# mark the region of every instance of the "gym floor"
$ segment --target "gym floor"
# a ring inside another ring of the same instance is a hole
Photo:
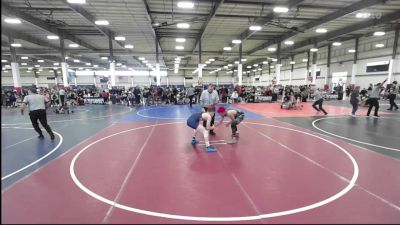
[[[231,128],[222,126],[215,130],[217,135],[209,138],[218,151],[214,153],[204,152],[204,141],[196,146],[190,145],[192,130],[186,126],[186,119],[191,113],[201,110],[198,105],[156,106],[131,108],[118,105],[88,105],[78,107],[73,114],[56,114],[48,112],[48,122],[57,135],[53,142],[45,132],[45,140],[39,140],[30,123],[28,115],[21,115],[17,109],[2,109],[2,223],[239,223],[400,223],[400,112],[386,111],[386,101],[381,101],[380,118],[365,117],[366,108],[359,108],[358,117],[349,117],[350,107],[347,101],[328,101],[323,104],[328,116],[321,116],[306,102],[302,110],[280,110],[280,103],[237,104],[228,107],[239,108],[245,112],[246,118],[239,126],[240,140],[235,144],[227,144]]]

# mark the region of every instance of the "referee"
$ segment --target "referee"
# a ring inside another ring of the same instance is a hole
[[[42,132],[40,128],[39,129],[38,119],[42,125],[46,130],[49,134],[52,141],[53,140],[55,139],[54,133],[52,131],[50,127],[47,123],[47,119],[45,107],[45,99],[43,95],[38,94],[36,89],[32,87],[29,91],[29,95],[24,98],[21,110],[21,114],[23,114],[27,104],[29,108],[29,113],[30,119],[35,130],[39,135],[38,138],[43,139],[44,137]]]
[[[215,107],[218,102],[219,102],[219,98],[218,94],[216,90],[214,90],[214,87],[212,83],[211,82],[208,86],[207,90],[204,90],[201,95],[200,99],[200,103],[206,113],[209,109],[210,108],[212,108],[212,111],[215,112]],[[211,126],[213,126],[214,125],[215,115],[216,114],[213,114],[211,122]],[[216,133],[212,130],[210,130],[209,134],[212,135],[216,135]]]

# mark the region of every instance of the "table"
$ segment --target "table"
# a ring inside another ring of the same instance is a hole
[[[84,103],[87,104],[102,104],[104,103],[104,99],[101,97],[84,97]]]

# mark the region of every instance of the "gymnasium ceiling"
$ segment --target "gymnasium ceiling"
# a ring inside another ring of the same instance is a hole
[[[242,40],[243,58],[248,59],[244,64],[260,63],[270,57],[277,57],[277,52],[266,51],[270,47],[278,48],[278,43],[281,43],[280,57],[285,58],[306,51],[314,46],[320,47],[335,41],[342,41],[369,35],[377,30],[392,31],[400,26],[400,0],[336,0],[332,1],[320,0],[192,0],[195,6],[191,9],[178,8],[178,0],[86,0],[86,4],[73,4],[65,0],[2,0],[2,59],[10,60],[10,44],[9,35],[14,39],[13,43],[19,43],[23,46],[16,49],[18,62],[25,62],[19,58],[28,55],[27,67],[36,65],[38,59],[44,60],[43,67],[53,67],[53,64],[60,61],[60,40],[48,40],[47,35],[64,36],[68,64],[72,67],[86,68],[100,65],[96,69],[105,69],[109,67],[107,59],[101,59],[109,56],[109,41],[111,37],[114,55],[118,67],[126,65],[118,69],[124,70],[131,68],[139,70],[148,68],[138,57],[144,57],[154,68],[156,61],[156,44],[159,49],[161,69],[167,69],[173,73],[176,56],[182,57],[179,69],[189,74],[196,69],[199,62],[199,45],[201,41],[202,63],[211,58],[216,59],[204,68],[209,71],[234,63],[239,58],[239,44],[231,44],[234,39]],[[290,10],[286,13],[277,13],[272,10],[277,6],[285,6]],[[5,18],[20,18],[22,24],[10,24],[5,22]],[[177,29],[177,23],[190,23],[190,29]],[[109,26],[95,25],[95,20],[108,20]],[[255,32],[249,30],[249,25],[260,25],[263,29]],[[370,18],[357,18],[356,13],[370,13]],[[317,28],[327,28],[327,33],[316,33]],[[124,36],[126,41],[116,41],[114,36]],[[186,43],[176,43],[176,38],[186,38]],[[285,40],[292,40],[294,45],[284,45]],[[79,44],[79,48],[70,48],[69,44]],[[124,48],[126,44],[134,45],[133,49]],[[183,50],[176,50],[177,45],[185,46]],[[223,47],[232,47],[232,51],[224,51]],[[85,64],[91,62],[90,66]]]

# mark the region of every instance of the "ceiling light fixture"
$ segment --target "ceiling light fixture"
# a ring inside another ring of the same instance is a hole
[[[181,43],[187,42],[186,41],[186,39],[184,38],[176,38],[176,42]]]
[[[316,29],[316,32],[319,33],[326,33],[327,31],[327,29],[323,28],[320,28]]]
[[[278,7],[274,7],[273,11],[277,13],[285,13],[289,11],[290,10],[286,7],[276,6]]]
[[[177,6],[180,8],[190,9],[194,7],[194,3],[190,1],[181,1],[177,3]]]
[[[183,50],[184,48],[184,46],[176,46],[176,50]]]
[[[343,44],[340,42],[333,42],[332,45],[335,46],[341,46]]]
[[[382,48],[386,45],[380,43],[378,44],[376,44],[375,47],[378,48]]]
[[[310,51],[313,52],[317,52],[318,50],[318,48],[311,48]]]
[[[190,25],[187,23],[179,23],[178,22],[177,27],[181,29],[186,29],[190,28]]]
[[[109,25],[109,22],[106,20],[99,20],[95,21],[95,24],[100,26],[104,26]]]
[[[48,34],[47,39],[52,40],[57,40],[60,38],[58,36],[54,35],[49,35]]]
[[[124,41],[127,39],[125,37],[121,36],[116,36],[115,39],[117,41]]]
[[[17,18],[8,18],[4,19],[5,22],[11,24],[21,24],[21,20],[20,20]]]
[[[294,41],[288,40],[283,43],[286,45],[293,45],[294,43]]]
[[[270,52],[272,52],[276,51],[276,48],[275,47],[272,47],[268,48],[269,53]]]
[[[129,49],[133,49],[135,47],[132,45],[125,45],[124,48]]]
[[[369,13],[364,13],[366,12],[362,13],[358,13],[356,14],[356,18],[364,18],[362,19],[367,18],[368,18],[372,15]]]
[[[14,47],[21,47],[23,46],[19,43],[12,43],[11,46]]]
[[[376,31],[376,33],[375,31],[373,35],[376,36],[381,36],[385,35],[385,32],[381,31]]]
[[[348,52],[351,53],[355,53],[357,51],[354,49],[349,49]]]
[[[231,51],[233,49],[230,47],[224,47],[223,50],[226,51]]]
[[[253,25],[249,27],[250,30],[255,31],[259,31],[263,28],[262,27],[257,25]]]
[[[68,3],[75,4],[85,4],[86,2],[86,0],[67,0]]]
[[[29,58],[26,56],[22,56],[21,59],[26,60]]]
[[[243,42],[240,40],[232,40],[232,43],[235,44],[241,44]]]

